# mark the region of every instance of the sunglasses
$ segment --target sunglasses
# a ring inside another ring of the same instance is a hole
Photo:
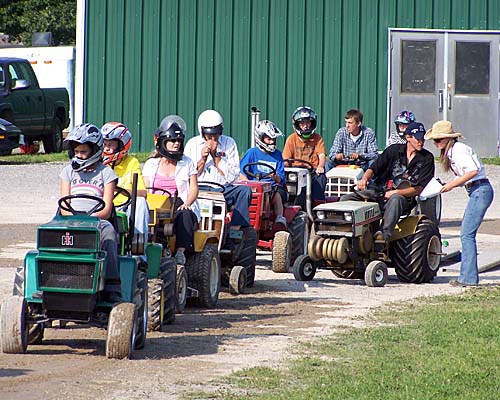
[[[168,142],[177,143],[175,142],[179,143],[182,143],[183,141],[183,139],[167,139]]]
[[[437,139],[433,139],[434,143],[440,143],[443,139],[444,138],[441,138]]]

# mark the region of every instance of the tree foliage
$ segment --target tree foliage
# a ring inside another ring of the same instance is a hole
[[[0,32],[8,35],[16,41],[25,45],[31,45],[31,40],[33,32],[52,32],[54,45],[74,45],[76,32],[76,0],[0,0]]]

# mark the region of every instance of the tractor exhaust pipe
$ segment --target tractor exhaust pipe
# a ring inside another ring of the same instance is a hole
[[[256,126],[260,120],[260,115],[261,111],[256,107],[254,106],[252,107],[251,108],[251,130],[250,135],[251,143],[251,147],[255,147],[254,131]]]

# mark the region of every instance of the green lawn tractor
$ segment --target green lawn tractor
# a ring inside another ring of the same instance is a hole
[[[105,253],[100,250],[98,225],[101,219],[89,215],[103,209],[106,203],[100,198],[87,195],[71,195],[59,199],[59,208],[69,211],[72,215],[57,215],[49,222],[37,227],[37,249],[27,252],[23,265],[16,273],[13,296],[3,299],[0,316],[0,331],[3,353],[25,353],[29,344],[42,344],[45,329],[57,320],[63,325],[69,322],[107,328],[106,348],[105,353],[108,358],[130,358],[132,351],[145,345],[148,311],[146,266],[131,251],[132,246],[133,218],[129,224],[125,214],[117,212],[113,219],[115,228],[120,234],[121,240],[118,254],[122,302],[113,304],[105,301],[104,288],[106,264]],[[81,197],[93,200],[97,204],[85,215],[71,207],[71,200]]]

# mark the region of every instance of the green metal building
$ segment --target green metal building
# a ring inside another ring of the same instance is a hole
[[[292,132],[291,115],[297,106],[310,105],[319,115],[319,130],[329,148],[339,127],[343,125],[344,113],[351,108],[359,108],[365,115],[364,124],[376,129],[380,149],[384,146],[390,118],[388,109],[389,61],[389,28],[456,30],[500,30],[500,0],[170,0],[80,0],[80,6],[83,11],[83,120],[99,124],[114,120],[122,121],[129,126],[135,137],[133,150],[149,151],[153,147],[152,136],[161,119],[168,114],[179,114],[187,121],[189,137],[197,133],[196,123],[198,114],[209,107],[218,110],[225,119],[225,132],[236,139],[242,154],[250,144],[250,110],[253,105],[262,110],[261,117],[274,120],[285,134]]]

